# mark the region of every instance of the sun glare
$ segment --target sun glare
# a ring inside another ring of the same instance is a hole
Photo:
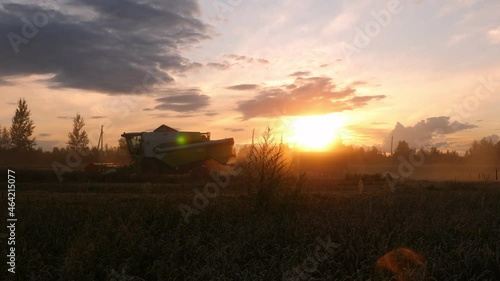
[[[345,123],[341,115],[336,114],[331,115],[313,116],[297,117],[292,124],[293,136],[291,140],[295,145],[302,149],[307,150],[322,151],[326,150],[332,146],[335,140],[339,138],[339,131]]]

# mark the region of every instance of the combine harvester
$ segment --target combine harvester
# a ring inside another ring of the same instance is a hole
[[[132,161],[135,163],[139,173],[154,174],[173,174],[186,173],[190,171],[194,173],[204,173],[210,170],[221,170],[225,169],[228,162],[234,156],[233,151],[234,139],[230,138],[218,140],[210,140],[210,132],[205,133],[197,132],[181,132],[165,125],[162,125],[152,132],[141,132],[125,133],[121,135],[126,139]]]

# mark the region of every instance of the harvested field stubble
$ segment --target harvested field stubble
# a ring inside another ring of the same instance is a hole
[[[282,280],[284,274],[299,267],[306,276],[328,280],[373,280],[376,276],[376,262],[385,254],[400,248],[410,249],[426,260],[426,276],[432,280],[500,280],[500,190],[495,186],[455,190],[450,185],[434,190],[411,188],[395,193],[381,192],[376,188],[364,194],[356,194],[354,186],[352,192],[309,192],[301,204],[291,206],[279,205],[273,210],[261,211],[254,208],[255,204],[243,194],[234,197],[236,191],[230,189],[212,201],[208,207],[186,224],[177,208],[178,204],[190,200],[189,191],[181,192],[176,188],[161,192],[159,187],[153,185],[148,193],[141,192],[141,186],[137,185],[137,192],[119,193],[114,186],[112,193],[53,192],[24,191],[28,186],[19,185],[18,198],[18,224],[17,237],[18,257],[17,280],[128,280],[134,277],[150,280]],[[321,252],[326,258],[307,266],[303,264],[314,252],[320,238],[335,246],[335,251]],[[5,260],[6,252],[2,246],[2,264]]]

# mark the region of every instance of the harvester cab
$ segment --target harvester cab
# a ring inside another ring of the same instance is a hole
[[[208,161],[214,161],[221,165],[226,165],[230,158],[234,156],[233,152],[234,138],[229,138],[218,140],[210,140],[210,133],[192,132],[181,132],[165,125],[162,125],[152,132],[135,132],[121,134],[126,139],[130,154],[133,160],[141,171],[145,173],[182,173],[197,168],[204,167]]]

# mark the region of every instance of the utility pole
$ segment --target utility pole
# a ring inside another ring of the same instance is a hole
[[[100,136],[98,142],[97,151],[98,149],[98,155],[101,155],[101,153],[103,149],[103,125],[101,125],[101,129]]]
[[[391,135],[391,156],[393,156],[393,135]]]

